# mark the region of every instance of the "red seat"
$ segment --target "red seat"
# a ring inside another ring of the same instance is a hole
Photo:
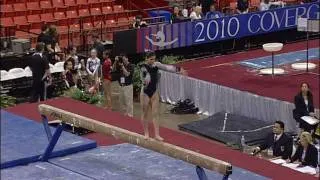
[[[112,14],[113,12],[112,8],[109,6],[106,6],[102,7],[102,13],[105,14]]]
[[[74,24],[70,25],[70,31],[77,32],[81,31],[80,30],[80,25],[78,24]]]
[[[55,22],[56,20],[54,18],[52,13],[47,13],[43,14],[40,14],[41,21],[48,22]]]
[[[15,27],[16,26],[15,23],[14,23],[12,18],[10,17],[4,17],[6,18],[1,18],[1,19],[0,23],[2,27]]]
[[[4,13],[13,12],[13,9],[12,4],[1,4],[1,12]]]
[[[71,11],[66,11],[66,17],[69,19],[73,19],[78,18],[78,16],[77,11],[73,10]]]
[[[24,16],[17,16],[13,18],[15,24],[21,26],[25,26],[30,25],[28,22],[26,17]]]
[[[11,4],[1,4],[1,17],[11,17],[15,15],[13,8]]]
[[[77,6],[76,1],[74,0],[65,0],[65,5],[70,7],[71,6]]]
[[[40,23],[41,21],[41,19],[39,15],[37,14],[33,15],[28,15],[27,18],[28,22],[31,23]]]
[[[90,16],[90,13],[88,9],[79,9],[79,16],[82,17],[86,17]]]
[[[68,32],[68,26],[57,26],[57,30],[59,34],[67,34]]]
[[[35,34],[40,34],[41,33],[41,29],[32,29],[29,31]]]
[[[107,20],[106,23],[106,27],[109,28],[115,28],[116,27],[116,23],[115,20]]]
[[[65,6],[63,0],[52,0],[52,4],[54,8],[65,8],[68,6]]]
[[[86,30],[93,30],[94,28],[92,24],[93,23],[87,22],[85,23],[83,23],[83,29]]]
[[[124,12],[124,9],[122,5],[115,5],[113,6],[113,10],[115,13],[119,13]]]
[[[53,8],[50,1],[40,1],[40,5],[41,9],[52,9]]]
[[[25,3],[15,3],[17,4],[13,4],[14,11],[24,12],[27,11],[27,8]]]
[[[128,26],[129,25],[129,21],[128,18],[124,17],[120,18],[119,18],[117,22],[118,26]]]
[[[102,3],[101,4],[99,0],[88,0],[88,4],[89,4],[91,8],[98,7],[100,7]]]
[[[92,16],[99,15],[101,15],[101,9],[99,8],[91,8],[90,11]]]
[[[21,31],[17,31],[16,30],[15,35],[16,38],[27,39],[31,38],[32,36],[30,33]]]
[[[33,11],[34,10],[41,10],[40,6],[38,1],[36,2],[27,2],[26,7],[27,5],[27,10]]]
[[[54,19],[59,20],[65,20],[66,18],[65,13],[63,12],[54,12]]]
[[[27,9],[25,3],[15,3],[17,4],[13,4],[13,8],[17,17],[18,16],[26,15]]]
[[[88,3],[87,0],[76,0],[76,4],[79,6],[86,5],[87,7]]]

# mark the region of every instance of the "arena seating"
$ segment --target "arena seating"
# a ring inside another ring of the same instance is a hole
[[[1,3],[1,25],[5,30],[3,36],[14,36],[18,38],[28,38],[32,40],[33,45],[36,43],[37,34],[41,32],[41,26],[44,24],[55,24],[58,28],[60,36],[60,46],[65,48],[67,44],[63,44],[63,42],[68,42],[68,36],[63,35],[70,33],[72,37],[79,36],[80,26],[76,26],[83,22],[83,30],[86,31],[92,32],[100,27],[107,32],[104,38],[109,38],[110,41],[113,36],[109,34],[115,30],[128,29],[130,23],[134,20],[135,12],[137,11],[131,11],[124,9],[123,5],[116,4],[115,0],[39,0],[27,2],[15,0],[6,1]],[[74,42],[74,39],[69,40]]]

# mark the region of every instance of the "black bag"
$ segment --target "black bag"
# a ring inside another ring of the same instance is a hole
[[[176,114],[194,114],[198,112],[199,110],[190,99],[185,99],[187,100],[181,101],[181,100],[177,102],[176,106],[170,110],[171,113]]]

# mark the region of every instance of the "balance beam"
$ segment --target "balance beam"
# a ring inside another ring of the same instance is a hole
[[[141,147],[155,151],[159,153],[167,155],[176,159],[179,159],[194,165],[218,172],[222,174],[227,176],[232,173],[232,168],[231,164],[199,153],[186,149],[167,143],[155,140],[150,138],[146,140],[143,135],[133,132],[114,126],[107,124],[76,114],[57,108],[47,105],[42,104],[38,106],[40,114],[45,116],[53,118],[54,120],[58,119],[65,123],[72,124],[77,127],[81,127],[92,131],[102,133],[135,145],[141,146]]]

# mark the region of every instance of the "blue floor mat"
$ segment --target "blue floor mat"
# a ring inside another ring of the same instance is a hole
[[[1,178],[5,180],[69,180],[67,179],[74,180],[92,180],[92,178],[84,176],[79,174],[51,164],[50,163],[42,162],[35,162],[37,163],[33,163],[26,166],[19,166],[11,168],[3,169],[1,171]]]
[[[302,51],[289,52],[289,53],[276,54],[274,57],[274,65],[276,66],[294,63],[301,61],[306,61],[306,50],[302,50]],[[240,64],[247,67],[259,69],[272,67],[272,55],[268,56],[257,58],[246,60],[243,61],[238,64]],[[313,49],[309,49],[309,60],[319,60],[319,48],[311,48]]]
[[[14,114],[1,110],[1,169],[30,163],[33,162],[38,161],[39,156],[43,154],[48,143],[48,140],[42,124],[36,122]],[[97,146],[95,141],[80,137],[67,132],[63,132],[55,148],[51,157],[63,156],[77,152],[93,148]],[[51,128],[52,132],[54,132],[55,128]],[[40,119],[40,113],[39,116]]]
[[[175,159],[159,153],[130,144],[121,144],[107,147],[99,147],[95,149],[82,152],[64,157],[56,158],[49,160],[49,162],[61,167],[68,169],[75,172],[80,172],[92,177],[93,179],[122,180],[161,180],[165,179],[172,180],[197,180],[198,178],[196,172],[195,166],[180,160]],[[263,180],[267,178],[246,170],[237,167],[233,167],[232,175],[230,175],[230,179],[235,180]],[[213,171],[205,170],[209,179],[222,179],[223,175]]]

